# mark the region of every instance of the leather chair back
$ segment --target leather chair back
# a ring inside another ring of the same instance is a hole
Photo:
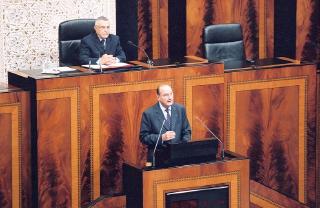
[[[59,50],[59,64],[60,66],[64,66],[79,65],[78,57],[79,53],[79,49],[80,43],[82,38],[91,33],[94,29],[95,19],[76,19],[72,20],[68,20],[60,23],[59,26],[58,34]]]
[[[211,61],[217,61],[240,60],[245,60],[244,42],[243,39],[241,25],[239,24],[219,24],[215,25],[209,25],[204,28],[203,38],[204,54],[205,58]]]

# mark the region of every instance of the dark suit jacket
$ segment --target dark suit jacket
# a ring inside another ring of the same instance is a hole
[[[91,60],[91,64],[95,64],[98,60],[103,54],[107,54],[112,55],[118,58],[121,62],[125,62],[126,58],[125,54],[120,45],[119,37],[115,35],[109,34],[108,38],[106,40],[105,48],[104,48],[95,32],[92,33],[84,37],[81,41],[79,52],[79,60],[80,64],[88,64],[90,59]]]
[[[154,147],[158,138],[161,126],[165,118],[161,109],[158,102],[156,104],[149,108],[143,113],[141,122],[140,133],[140,141],[144,144],[148,146],[148,155],[147,160],[152,162],[152,155]],[[163,143],[180,143],[189,141],[191,138],[191,131],[189,123],[187,118],[185,108],[181,105],[176,103],[171,106],[171,111],[172,131],[175,131],[176,137],[173,139]],[[166,133],[165,132],[170,130],[165,124],[160,134]],[[158,145],[163,145],[160,137]]]

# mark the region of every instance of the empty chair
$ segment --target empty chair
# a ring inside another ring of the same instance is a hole
[[[203,38],[204,54],[205,58],[211,61],[218,61],[241,60],[245,60],[244,44],[241,26],[240,24],[217,24],[215,25],[209,25],[204,28]]]
[[[95,19],[76,19],[72,20],[68,20],[60,23],[59,26],[58,38],[59,46],[59,64],[60,66],[64,66],[79,65],[78,56],[80,43],[82,38],[91,33],[94,29]]]

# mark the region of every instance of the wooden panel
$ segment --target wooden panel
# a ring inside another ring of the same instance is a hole
[[[206,10],[209,14],[213,14],[211,4],[205,0],[199,0],[195,1],[191,0],[186,0],[186,54],[189,55],[193,55],[202,56],[202,44],[201,46],[202,38],[202,34],[204,26],[208,24],[208,23],[205,18],[205,14]],[[209,17],[210,21],[211,23],[211,19]]]
[[[266,58],[267,41],[266,37],[267,27],[267,2],[269,1],[263,0],[259,0],[257,4],[258,18],[259,19],[254,21],[258,21],[258,33],[259,45],[258,50],[259,58]],[[258,58],[257,56],[256,58]],[[272,30],[272,27],[271,28]]]
[[[271,189],[264,186],[263,185],[252,180],[250,180],[250,207],[258,207],[279,208],[289,208],[287,207],[294,208],[306,208],[307,206],[292,199],[287,196],[278,193]]]
[[[203,65],[180,67],[173,67],[109,74],[94,74],[83,76],[33,80],[37,90],[38,142],[39,149],[38,154],[39,168],[44,161],[49,165],[39,169],[39,198],[43,206],[67,204],[75,208],[79,203],[83,204],[105,193],[121,192],[121,164],[126,161],[139,165],[144,164],[144,147],[140,144],[138,136],[141,114],[146,108],[156,102],[155,91],[156,85],[163,82],[172,83],[176,102],[186,105],[194,136],[203,137],[208,133],[196,123],[195,115],[205,121],[209,127],[218,129],[217,135],[223,137],[229,148],[249,156],[249,141],[255,141],[255,134],[249,134],[255,125],[265,128],[262,141],[265,145],[271,146],[271,139],[278,135],[280,139],[275,139],[275,144],[280,144],[278,151],[290,155],[280,158],[286,161],[289,176],[284,180],[288,189],[283,190],[279,187],[275,178],[280,171],[276,171],[274,175],[269,175],[268,186],[277,191],[313,206],[316,199],[316,188],[319,188],[316,176],[317,164],[316,156],[318,149],[316,149],[316,81],[315,66],[309,65],[284,66],[276,68],[228,72],[223,75],[222,64]],[[266,146],[265,157],[269,160],[276,151],[269,151]],[[46,198],[51,196],[45,191],[47,187],[53,194],[51,200]],[[263,167],[266,171],[271,163],[265,162]],[[60,191],[66,195],[63,199]],[[52,175],[58,176],[54,181]]]
[[[149,56],[153,57],[153,53],[152,46],[153,45],[152,41],[153,37],[152,38],[152,33],[155,28],[153,30],[152,9],[151,4],[151,0],[138,0],[138,9],[137,13],[138,17],[138,45],[146,51]],[[144,53],[142,50],[138,50],[138,60],[142,60],[142,59],[146,58]]]
[[[182,191],[199,188],[224,184],[229,186],[229,205],[231,208],[238,207],[249,207],[248,193],[249,189],[249,181],[248,179],[249,175],[248,171],[249,167],[249,160],[241,160],[236,161],[226,161],[220,164],[216,163],[197,165],[178,167],[180,168],[173,168],[149,171],[143,171],[143,207],[161,208],[165,207],[165,192]]]
[[[126,197],[124,196],[116,196],[114,197],[108,197],[100,201],[93,206],[91,207],[94,208],[126,208]]]
[[[251,178],[267,186],[303,203],[313,204],[315,200],[315,155],[310,153],[315,151],[315,130],[314,126],[309,124],[315,121],[315,99],[313,95],[315,95],[315,70],[310,66],[300,67],[298,66],[290,68],[278,68],[276,73],[266,70],[254,71],[250,72],[232,73],[225,77],[228,86],[227,95],[227,110],[226,121],[227,145],[228,149],[247,156],[252,159],[251,168]]]
[[[265,3],[265,10],[266,8],[265,15],[266,13],[265,20],[265,37],[266,57],[274,57],[274,0],[267,0],[269,1],[264,1]],[[259,49],[263,48],[260,44],[259,46]],[[262,56],[259,53],[260,57]]]
[[[38,145],[38,176],[39,206],[43,207],[58,206],[65,204],[70,207],[77,207],[86,204],[92,199],[106,193],[110,194],[122,192],[121,182],[122,178],[121,165],[125,161],[141,164],[145,164],[145,147],[141,145],[138,136],[142,112],[156,102],[156,86],[161,83],[171,83],[175,94],[175,101],[184,104],[185,82],[186,78],[191,79],[197,79],[197,77],[208,77],[223,73],[223,65],[202,65],[181,67],[173,69],[169,67],[158,69],[109,74],[95,74],[84,76],[36,80]],[[218,125],[223,129],[223,120]]]
[[[31,194],[30,151],[30,128],[28,119],[30,114],[29,109],[29,93],[16,89],[11,92],[9,91],[5,93],[0,93],[0,124],[1,128],[0,135],[0,197],[0,207],[8,208],[31,207]]]
[[[63,88],[58,90],[39,91],[37,94],[38,110],[37,114],[38,128],[38,162],[39,198],[38,203],[40,207],[55,207],[60,206],[75,207],[79,207],[80,203],[79,194],[80,190],[79,183],[79,146],[80,142],[79,131],[79,114],[78,91],[76,88],[72,89],[67,89]]]
[[[187,67],[176,70],[168,69],[155,70],[146,72],[145,71],[133,73],[138,76],[129,76],[132,78],[130,82],[122,82],[100,85],[97,83],[90,88],[92,120],[92,145],[91,149],[92,153],[92,177],[93,197],[95,198],[103,194],[118,193],[122,191],[122,168],[122,163],[125,161],[142,166],[145,164],[146,147],[141,145],[139,139],[139,132],[142,112],[152,105],[156,103],[156,89],[159,84],[164,83],[171,84],[175,93],[175,101],[179,103],[183,103],[184,97],[184,84],[185,76],[196,79],[203,74],[209,77],[214,70],[221,73],[222,65],[217,65],[215,69],[210,65],[200,67]],[[224,122],[221,120],[220,125]]]
[[[300,60],[309,61],[313,61],[320,62],[320,58],[319,54],[320,48],[319,43],[318,45],[320,31],[318,30],[320,23],[319,17],[318,17],[320,9],[318,1],[308,0],[297,0],[297,7],[296,30],[296,59]]]
[[[306,144],[304,108],[305,108],[305,79],[299,80],[271,80],[268,82],[252,82],[230,85],[230,103],[234,103],[230,107],[230,139],[227,145],[230,150],[238,152],[240,154],[249,156],[253,161],[251,165],[251,178],[268,185],[279,184],[283,191],[288,191],[293,198],[298,198],[297,187],[302,196],[298,196],[300,200],[304,200],[305,186],[304,182],[305,176],[305,144]],[[286,178],[291,179],[288,183],[284,184],[274,178],[278,171]],[[299,158],[299,164],[295,160],[290,162],[290,157]],[[299,96],[299,92],[304,93]],[[296,102],[299,99],[300,103]],[[237,131],[237,134],[232,133]],[[296,105],[291,104],[296,103]]]
[[[264,1],[258,5],[257,1],[249,0],[239,1],[235,0],[231,1],[227,1],[219,0],[220,1],[205,0],[195,1],[187,0],[187,15],[186,19],[187,42],[186,40],[187,48],[187,55],[193,55],[202,56],[202,33],[205,26],[210,24],[233,23],[241,23],[244,37],[246,53],[247,58],[258,58],[259,48],[259,24],[261,24],[260,30],[264,28],[265,19],[265,15],[259,16],[259,8],[264,9]],[[265,43],[264,34],[260,33],[262,42],[260,43]],[[264,48],[259,50],[263,52],[265,52]],[[260,19],[258,24],[259,17]]]
[[[93,163],[93,185],[95,188],[93,191],[93,196],[97,197],[101,194],[120,193],[122,190],[122,161],[126,161],[143,166],[146,160],[145,156],[147,151],[138,140],[142,113],[145,109],[154,104],[156,98],[155,94],[157,86],[166,80],[151,82],[133,83],[104,86],[95,86],[92,90],[92,114],[93,134],[92,141]],[[146,97],[153,98],[141,103]],[[172,82],[167,82],[172,85]]]
[[[204,76],[202,77],[191,77],[185,79],[185,106],[187,111],[187,115],[193,132],[192,135],[192,140],[196,140],[210,138],[213,136],[208,131],[201,123],[202,122],[220,138],[223,138],[224,104],[222,97],[224,93],[224,80],[223,76]]]
[[[149,0],[151,3],[152,10],[151,14],[152,18],[152,57],[153,59],[164,58],[168,58],[168,23],[169,25],[168,18],[168,0]]]
[[[6,106],[0,105],[0,126],[6,128],[1,128],[0,139],[1,139],[0,156],[0,173],[1,171],[0,180],[0,190],[1,196],[0,203],[1,207],[19,207],[19,204],[21,195],[20,190],[21,178],[17,175],[20,171],[20,166],[18,158],[19,154],[19,148],[13,148],[14,143],[18,143],[17,147],[19,147],[19,140],[18,131],[19,127],[18,118],[18,105]],[[13,204],[15,199],[17,204]],[[16,184],[11,183],[15,181]]]
[[[168,0],[160,0],[159,3],[159,16],[160,14],[159,21],[159,25],[160,29],[159,33],[160,37],[160,42],[159,40],[158,44],[160,48],[160,53],[158,57],[164,58],[168,58],[168,46],[169,48],[168,41],[168,24],[169,26],[168,17]]]
[[[193,55],[202,56],[202,32],[204,27],[209,24],[230,23],[239,23],[242,25],[245,43],[246,54],[248,58],[256,58],[273,57],[274,45],[274,0],[270,1],[262,0],[247,0],[241,1],[235,0],[229,1],[215,0],[197,0],[199,1],[186,0],[186,55]],[[152,47],[153,58],[163,58],[167,57],[168,43],[168,4],[167,0],[158,1],[146,0],[144,1],[140,0],[140,7],[140,17],[141,23],[139,27],[139,45],[149,50],[150,54]],[[309,0],[297,0],[296,36],[296,59],[308,61],[320,61],[319,50],[320,52],[319,39],[319,28],[320,21],[317,16],[319,12],[319,7],[317,1]],[[141,50],[139,56],[140,59],[145,56]],[[152,3],[152,9],[148,9]],[[152,46],[150,42],[152,38]]]

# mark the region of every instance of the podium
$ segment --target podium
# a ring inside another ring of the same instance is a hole
[[[127,208],[163,208],[186,207],[195,207],[199,208],[204,207],[243,207],[249,207],[249,159],[242,157],[231,152],[227,151],[223,160],[218,159],[214,161],[192,164],[176,166],[156,167],[146,167],[140,168],[130,164],[125,163],[123,166],[123,179],[124,191],[127,196]]]

